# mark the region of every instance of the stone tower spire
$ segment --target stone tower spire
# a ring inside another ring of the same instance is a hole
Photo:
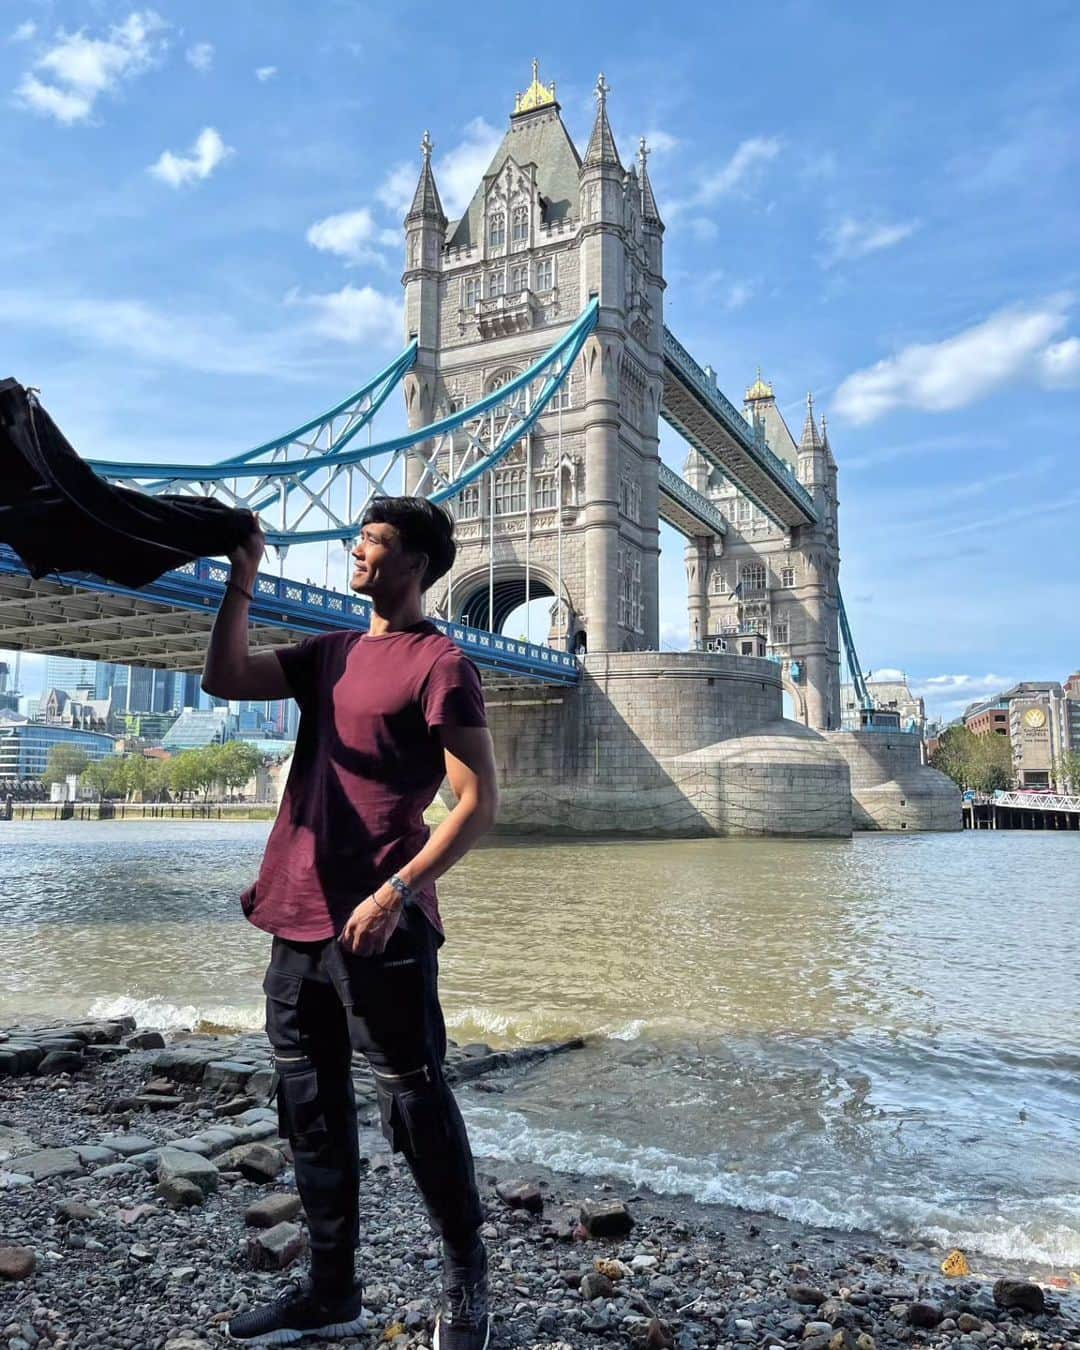
[[[429,132],[425,131],[421,144],[423,163],[411,206],[406,218],[407,225],[414,220],[429,220],[441,223],[441,228],[445,230],[447,221],[440,199],[431,164],[431,158],[433,147]]]
[[[817,451],[823,448],[814,419],[813,398],[812,393],[807,392],[807,411],[799,447],[800,452]]]
[[[644,222],[663,232],[664,226],[656,202],[647,168],[647,158],[650,153],[644,135],[639,142],[639,174],[641,197],[641,215]]]
[[[583,168],[605,166],[613,167],[622,172],[622,168],[606,110],[607,95],[611,92],[603,73],[601,72],[594,92],[597,99],[597,111],[591,136],[583,161]]]

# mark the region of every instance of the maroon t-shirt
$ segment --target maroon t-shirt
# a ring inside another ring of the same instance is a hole
[[[314,637],[277,653],[301,714],[294,757],[279,812],[269,838],[256,884],[241,898],[245,914],[255,926],[291,941],[318,941],[339,935],[352,909],[416,855],[430,834],[422,818],[446,773],[439,727],[483,727],[486,723],[481,683],[474,664],[430,622],[424,621],[408,629],[381,635],[343,632]],[[438,932],[443,933],[433,884],[416,893],[417,902]]]

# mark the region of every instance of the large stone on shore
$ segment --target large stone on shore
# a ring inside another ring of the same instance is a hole
[[[100,1210],[80,1200],[72,1198],[67,1198],[60,1201],[56,1207],[57,1215],[64,1220],[76,1222],[90,1222],[102,1217]]]
[[[206,1064],[200,1084],[205,1090],[232,1096],[244,1090],[245,1085],[255,1070],[255,1066],[249,1063],[231,1060],[217,1060]]]
[[[100,1141],[101,1146],[109,1149],[124,1158],[150,1150],[154,1148],[154,1142],[149,1138],[136,1134],[116,1134],[107,1136]]]
[[[74,1150],[80,1159],[85,1165],[95,1167],[117,1161],[118,1156],[116,1152],[102,1145],[91,1145],[75,1145]]]
[[[179,1209],[198,1206],[204,1203],[206,1195],[202,1187],[194,1181],[184,1177],[166,1177],[158,1182],[157,1191],[171,1208]]]
[[[810,1285],[799,1283],[792,1283],[787,1286],[785,1292],[787,1297],[793,1301],[800,1304],[818,1306],[826,1301],[827,1295],[822,1291]]]
[[[35,1270],[37,1262],[36,1254],[29,1248],[14,1246],[0,1246],[0,1278],[13,1281],[25,1279]]]
[[[286,1268],[300,1255],[304,1247],[303,1233],[297,1225],[289,1222],[281,1222],[271,1228],[261,1231],[250,1238],[248,1244],[248,1259],[256,1269],[279,1270]]]
[[[911,1303],[908,1307],[907,1318],[911,1325],[920,1328],[934,1328],[941,1322],[943,1315],[941,1304],[930,1300],[920,1300]]]
[[[160,1150],[157,1162],[157,1175],[160,1183],[180,1179],[194,1182],[206,1195],[218,1189],[219,1174],[217,1167],[207,1159],[195,1154],[166,1147]]]
[[[544,1205],[543,1196],[538,1186],[533,1182],[518,1180],[497,1183],[495,1190],[500,1199],[511,1209],[523,1209],[535,1214],[542,1214]]]
[[[262,1143],[255,1143],[239,1148],[234,1164],[246,1179],[259,1183],[267,1183],[275,1179],[285,1167],[285,1160],[278,1150]]]
[[[581,1222],[591,1238],[625,1237],[631,1230],[635,1222],[626,1207],[620,1200],[587,1200],[582,1202],[580,1209]]]
[[[259,1228],[271,1228],[280,1223],[294,1219],[301,1212],[302,1206],[299,1196],[293,1193],[285,1192],[271,1194],[256,1201],[244,1211],[244,1221],[247,1226]]]
[[[36,1151],[10,1160],[10,1170],[32,1177],[35,1182],[66,1176],[80,1176],[86,1170],[74,1149],[64,1148],[55,1148]]]
[[[185,1105],[184,1098],[174,1095],[162,1095],[155,1093],[145,1093],[119,1098],[115,1105],[116,1110],[125,1112],[142,1110],[159,1111],[173,1110]]]
[[[165,1049],[166,1044],[165,1037],[159,1032],[155,1031],[141,1031],[127,1037],[126,1045],[133,1050]]]
[[[614,1284],[608,1276],[597,1271],[590,1271],[583,1275],[580,1282],[579,1289],[582,1298],[588,1301],[598,1298],[612,1298],[615,1292]]]
[[[995,1281],[992,1292],[995,1303],[1001,1308],[1013,1308],[1035,1314],[1045,1311],[1045,1298],[1042,1288],[1033,1282],[1016,1277],[1004,1276]]]
[[[155,1072],[166,1076],[178,1082],[199,1083],[203,1076],[206,1066],[217,1057],[214,1051],[172,1048],[164,1051],[155,1058],[152,1066]]]

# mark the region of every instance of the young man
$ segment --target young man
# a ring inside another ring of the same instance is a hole
[[[478,671],[423,615],[421,593],[448,571],[455,554],[451,518],[423,498],[375,498],[362,521],[351,588],[372,601],[371,629],[328,634],[255,656],[248,650],[248,607],[265,543],[259,531],[231,555],[232,571],[209,644],[202,686],[210,695],[243,701],[295,697],[302,713],[291,772],[255,885],[241,899],[248,920],[274,936],[266,979],[267,1031],[274,1053],[281,1127],[292,1147],[296,1180],[311,1234],[311,1276],[270,1304],[234,1316],[227,1328],[232,1339],[252,1344],[289,1344],[306,1337],[337,1338],[362,1329],[361,1288],[352,1269],[358,1230],[358,1141],[350,1067],[352,1051],[364,1053],[374,1074],[384,1134],[408,1162],[443,1247],[443,1294],[434,1343],[441,1350],[484,1350],[489,1339],[485,1250],[479,1236],[482,1214],[465,1127],[442,1070],[447,1038],[437,993],[437,949],[443,939],[434,882],[492,826],[497,806],[496,775]],[[421,817],[446,775],[458,801],[431,836]]]

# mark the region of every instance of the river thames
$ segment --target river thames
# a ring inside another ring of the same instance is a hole
[[[948,835],[862,835],[851,841],[496,842],[474,852],[439,888],[449,938],[441,953],[443,998],[451,1037],[503,1045],[589,1033],[587,1050],[548,1062],[496,1093],[464,1093],[464,1107],[477,1154],[624,1179],[702,1200],[742,1204],[817,1223],[859,1227],[1078,1269],[1080,1257],[1080,835],[981,831]],[[260,1026],[260,982],[269,939],[244,923],[236,897],[255,874],[268,823],[0,824],[0,1023],[28,1014],[133,1014],[142,1026]]]

